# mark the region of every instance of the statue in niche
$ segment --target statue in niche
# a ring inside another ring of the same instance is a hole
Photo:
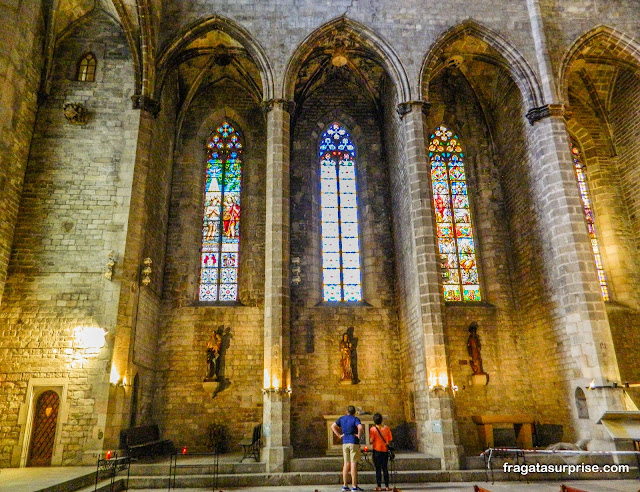
[[[219,361],[223,342],[221,334],[217,331],[213,333],[207,345],[206,353],[207,359],[207,373],[204,381],[218,381],[218,374],[219,366],[218,361]]]
[[[340,343],[340,351],[341,359],[340,363],[341,367],[341,383],[346,384],[353,384],[354,380],[354,374],[352,366],[353,350],[353,343],[347,331],[342,335],[342,339]]]
[[[478,325],[474,320],[470,325],[468,329],[469,333],[467,344],[468,353],[471,359],[470,364],[474,376],[477,375],[485,375],[482,364],[480,339],[477,333]]]

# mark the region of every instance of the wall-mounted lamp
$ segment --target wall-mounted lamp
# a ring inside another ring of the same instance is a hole
[[[603,389],[629,388],[640,387],[640,383],[620,382],[621,383],[616,382],[612,382],[601,380],[596,383],[596,379],[593,379],[587,388],[588,390]]]
[[[111,367],[110,378],[110,384],[116,387],[124,387],[128,386],[126,376],[120,377],[119,373],[114,363]]]
[[[298,257],[292,257],[291,262],[291,272],[292,274],[291,281],[294,285],[298,285],[301,281],[300,273],[301,271],[300,262],[300,258]]]
[[[142,272],[142,278],[141,283],[145,286],[147,286],[151,281],[150,274],[151,276],[152,270],[151,266],[152,264],[152,260],[149,256],[143,260],[144,269],[143,267]]]
[[[75,342],[78,348],[85,349],[101,349],[105,343],[106,332],[103,328],[95,327],[82,326],[75,328],[73,333]]]
[[[108,256],[108,261],[105,268],[104,275],[106,279],[111,281],[113,275],[117,257],[114,251],[111,251]]]
[[[291,386],[289,383],[286,388],[284,387],[280,387],[280,383],[278,379],[275,375],[270,378],[269,375],[269,370],[265,368],[264,373],[264,378],[262,392],[264,394],[270,394],[272,393],[282,395],[288,395],[290,396],[292,392]]]

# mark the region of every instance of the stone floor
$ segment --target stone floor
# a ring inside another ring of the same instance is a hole
[[[540,492],[559,492],[561,483],[586,492],[640,492],[640,480],[580,480],[560,482],[555,481],[543,482],[499,482],[451,483],[398,484],[398,488],[403,492],[415,491],[472,492],[474,483],[492,492],[517,492],[521,491]],[[45,489],[66,480],[90,473],[94,471],[93,467],[51,467],[47,468],[25,468],[19,469],[13,468],[0,470],[0,492],[33,492]],[[318,486],[255,487],[239,487],[225,488],[224,492],[230,491],[239,492],[315,492],[339,492],[340,486],[332,486],[320,485]],[[179,492],[211,492],[210,488],[194,488],[192,489],[179,489]],[[137,489],[141,492],[158,492],[157,489]],[[372,491],[373,487],[369,485],[363,487],[365,491]]]
[[[0,492],[30,492],[44,489],[65,481],[91,473],[95,471],[95,466],[80,466],[76,467],[42,467],[20,468],[8,468],[0,469]]]

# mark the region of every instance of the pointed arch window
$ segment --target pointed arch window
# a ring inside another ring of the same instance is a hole
[[[238,297],[238,277],[240,230],[240,198],[242,170],[242,155],[243,147],[240,132],[229,123],[225,121],[213,132],[206,145],[208,157],[206,165],[206,178],[202,234],[201,265],[199,300],[208,302],[225,301],[236,301]]]
[[[89,52],[82,57],[78,63],[77,68],[77,81],[93,82],[95,81],[95,77],[97,62],[94,54]]]
[[[356,150],[349,134],[345,128],[338,123],[334,123],[323,133],[319,147],[321,194],[322,264],[323,268],[323,300],[333,302],[356,302],[362,300],[356,181]]]
[[[581,160],[579,149],[575,143],[571,141],[571,149],[577,181],[581,197],[587,227],[592,249],[602,297],[604,301],[610,301],[607,281],[602,262],[597,235],[593,209],[591,203],[589,191],[586,178],[586,169]]]
[[[482,301],[476,257],[476,251],[468,195],[463,152],[458,138],[450,129],[440,125],[430,137],[429,146],[429,153],[438,245],[443,283],[443,292],[445,301]]]

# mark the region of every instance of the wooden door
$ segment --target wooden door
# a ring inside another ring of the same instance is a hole
[[[27,466],[50,466],[53,452],[59,405],[59,395],[54,391],[49,390],[41,394],[36,401],[31,437]]]

